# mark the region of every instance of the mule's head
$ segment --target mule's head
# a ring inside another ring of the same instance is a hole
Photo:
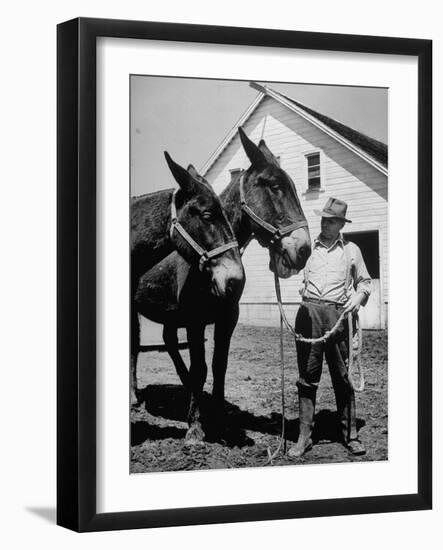
[[[177,220],[187,233],[203,251],[209,253],[235,240],[232,228],[224,212],[219,199],[209,184],[202,178],[197,178],[191,173],[173,161],[166,151],[165,156],[169,167],[180,188],[175,197]],[[198,265],[200,269],[208,278],[210,282],[211,292],[217,297],[234,296],[239,295],[243,288],[245,280],[244,272],[238,247],[231,248],[205,260],[177,229],[172,234],[172,239],[175,247],[180,254],[190,264]]]
[[[243,187],[246,204],[260,219],[278,229],[282,230],[295,223],[306,221],[294,183],[287,173],[279,167],[279,163],[262,139],[258,146],[249,139],[240,127],[239,133],[243,147],[250,161],[251,165],[243,177]],[[252,218],[250,222],[256,238],[261,245],[269,249],[270,257],[270,269],[276,272],[279,277],[286,278],[304,268],[305,264],[311,253],[311,244],[308,226],[296,228],[291,232],[280,238],[272,238],[272,233],[263,227]]]

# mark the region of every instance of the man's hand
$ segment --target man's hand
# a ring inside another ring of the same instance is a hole
[[[357,313],[359,309],[361,304],[363,301],[365,296],[362,292],[358,292],[352,296],[351,297],[345,305],[343,313],[346,314],[350,312],[353,313]]]

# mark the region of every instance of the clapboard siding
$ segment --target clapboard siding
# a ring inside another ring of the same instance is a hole
[[[346,225],[346,232],[378,230],[381,260],[380,269],[381,301],[388,303],[388,198],[387,177],[373,166],[313,124],[270,97],[266,97],[243,125],[245,132],[256,144],[263,137],[274,155],[279,156],[281,165],[293,180],[300,198],[309,226],[312,238],[319,234],[320,220],[313,210],[321,210],[329,196],[335,196],[348,202],[348,214],[353,223]],[[262,324],[278,322],[273,276],[269,269],[269,253],[253,241],[246,250],[243,257],[247,279],[242,299],[241,319],[252,321]],[[230,170],[249,167],[249,162],[242,148],[237,133],[205,175],[217,193],[221,192],[230,182]],[[320,151],[321,175],[322,187],[320,191],[308,191],[307,184],[306,154]],[[281,282],[283,301],[295,304],[299,303],[302,278],[300,274]],[[385,317],[383,311],[380,316],[382,325]]]

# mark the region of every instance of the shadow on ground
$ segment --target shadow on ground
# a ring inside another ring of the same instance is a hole
[[[131,424],[131,445],[139,445],[147,440],[159,441],[160,440],[169,438],[180,439],[184,438],[187,430],[173,427],[162,427],[150,424],[146,421],[138,421]]]
[[[148,386],[142,390],[141,394],[146,412],[156,420],[154,425],[151,418],[141,417],[131,424],[131,445],[139,445],[147,440],[156,441],[168,438],[179,439],[184,439],[186,432],[186,428],[157,425],[156,417],[164,419],[186,423],[189,403],[189,392],[180,385],[169,384]],[[242,409],[233,403],[225,401],[225,411],[222,416],[216,415],[212,409],[210,393],[204,392],[202,403],[203,419],[207,442],[220,442],[230,447],[242,447],[254,445],[254,441],[246,435],[246,430],[274,436],[280,436],[282,424],[281,413],[272,413],[268,416],[258,416]],[[336,442],[340,441],[340,436],[338,420],[336,413],[328,410],[320,410],[315,416],[315,428],[313,434],[313,441],[318,442],[323,441]],[[299,420],[286,420],[285,425],[286,439],[293,442],[297,441],[299,430]],[[359,431],[365,424],[363,420],[357,418],[357,427]]]

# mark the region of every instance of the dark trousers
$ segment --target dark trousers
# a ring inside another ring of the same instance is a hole
[[[335,333],[324,343],[310,343],[296,342],[299,375],[298,384],[300,391],[316,390],[320,381],[322,370],[323,360],[325,356],[329,369],[337,404],[337,409],[341,427],[342,436],[345,441],[357,438],[355,404],[355,394],[348,375],[348,329],[347,318],[340,325]],[[296,331],[306,337],[315,338],[322,336],[335,325],[342,311],[342,307],[331,304],[322,304],[303,302],[297,313],[295,327]]]

